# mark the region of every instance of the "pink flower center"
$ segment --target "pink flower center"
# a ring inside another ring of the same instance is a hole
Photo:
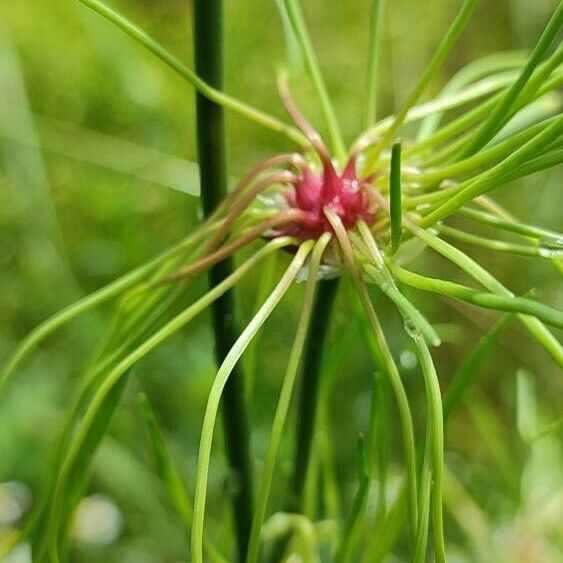
[[[282,229],[282,233],[297,237],[302,240],[319,238],[324,232],[333,230],[324,213],[324,208],[329,207],[339,216],[344,226],[347,230],[353,227],[360,219],[371,225],[375,219],[375,207],[369,192],[369,184],[360,182],[356,173],[356,160],[353,155],[349,160],[343,172],[339,175],[330,161],[323,158],[323,169],[320,175],[315,174],[309,167],[304,168],[299,178],[294,182],[292,190],[286,195],[287,202],[292,209],[296,209],[302,211],[303,219],[297,223],[288,225]]]

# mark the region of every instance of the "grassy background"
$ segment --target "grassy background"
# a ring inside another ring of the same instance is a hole
[[[21,0],[0,5],[0,361],[7,357],[28,330],[58,309],[150,257],[188,232],[198,220],[197,172],[189,163],[195,160],[193,92],[190,87],[105,22],[72,0]],[[563,379],[552,361],[514,324],[479,371],[480,390],[452,422],[446,441],[447,464],[482,509],[469,528],[484,529],[506,561],[555,561],[562,544],[563,499],[552,494],[563,474],[559,435],[526,447],[516,432],[515,369],[526,365],[534,370],[540,416],[547,421],[562,413]],[[136,398],[139,389],[148,391],[191,490],[202,413],[213,373],[209,328],[204,316],[139,365],[93,468],[90,495],[102,493],[110,496],[124,519],[118,539],[105,546],[77,538],[73,561],[180,561],[185,545],[181,527],[153,473],[154,464]],[[112,314],[108,307],[58,333],[28,361],[0,405],[0,483],[18,481],[27,487],[14,496],[14,486],[0,485],[0,535],[21,524],[27,496],[37,494],[53,440],[84,367]],[[364,102],[368,1],[336,2],[302,1],[347,142],[361,130]],[[275,67],[285,59],[285,44],[274,1],[239,0],[227,3],[227,91],[253,104],[283,117],[275,89]],[[354,468],[349,465],[358,431],[367,424],[370,359],[361,343],[359,322],[349,320],[351,288],[343,287],[331,339],[334,351],[326,362],[337,377],[330,437],[345,509],[356,486]],[[386,18],[380,81],[382,113],[387,114],[408,93],[460,4],[451,0],[394,0]],[[538,35],[555,1],[506,0],[483,3],[429,95],[436,93],[451,74],[471,60],[493,52],[528,48]],[[291,296],[268,324],[261,345],[252,414],[257,458],[263,452],[302,289],[293,288]],[[443,387],[496,315],[448,302],[417,296],[413,297],[446,338],[436,357]],[[113,3],[186,61],[191,61],[191,3],[120,0]],[[561,231],[560,171],[550,171],[500,189],[499,200],[528,221]],[[561,285],[549,265],[524,258],[501,258],[467,248],[517,293],[533,288],[549,303],[562,305]],[[233,115],[228,118],[230,172],[235,178],[265,155],[289,148],[286,142]],[[421,379],[397,315],[383,300],[379,305],[414,404],[422,407],[424,397]],[[227,507],[222,500],[228,481],[219,447],[212,475],[210,503],[214,532],[228,544]],[[452,510],[447,522],[447,536],[466,560],[472,539]],[[319,107],[304,75],[295,84],[296,96],[307,116],[320,125]],[[258,278],[247,281],[238,296],[242,320],[252,313]],[[283,498],[283,483],[289,472],[292,431],[288,431],[274,503]],[[447,264],[429,254],[419,265],[446,278],[459,275]],[[390,436],[399,463],[399,436]],[[103,521],[90,511],[89,523]],[[417,416],[422,431],[423,410]]]

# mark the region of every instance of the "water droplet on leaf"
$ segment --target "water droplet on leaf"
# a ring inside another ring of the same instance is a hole
[[[408,318],[404,320],[404,326],[405,330],[410,337],[415,338],[421,336],[420,332],[413,321],[412,320]]]
[[[408,350],[403,350],[400,354],[399,358],[399,362],[402,368],[409,370],[413,369],[417,366],[418,362],[416,355],[412,351]]]
[[[538,251],[541,256],[545,258],[563,258],[563,237],[544,237],[538,240]]]

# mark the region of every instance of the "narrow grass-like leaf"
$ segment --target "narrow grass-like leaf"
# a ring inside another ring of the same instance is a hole
[[[339,160],[343,162],[345,158],[345,148],[337,119],[320,68],[319,62],[312,43],[303,15],[300,5],[298,0],[283,0],[296,37],[301,49],[306,66],[315,87],[317,91],[331,140],[334,153]]]
[[[483,248],[500,252],[505,252],[516,255],[532,257],[551,258],[550,253],[540,247],[520,244],[488,238],[466,232],[463,230],[450,227],[446,225],[439,225],[438,229],[440,233],[448,237],[458,240]]]
[[[476,154],[467,158],[445,166],[441,168],[413,176],[413,180],[419,183],[427,184],[438,183],[442,180],[448,178],[456,178],[464,174],[483,166],[489,162],[505,156],[521,146],[543,130],[548,125],[556,118],[551,118],[531,126],[519,132],[492,146],[482,150]]]
[[[394,284],[391,284],[384,280],[380,272],[374,267],[370,265],[365,265],[364,270],[369,279],[373,280],[378,286],[395,304],[405,319],[408,319],[411,324],[424,335],[425,339],[433,346],[440,346],[441,339],[427,319],[421,313],[399,290]]]
[[[363,518],[365,514],[368,497],[370,481],[369,472],[367,462],[365,440],[362,434],[359,436],[358,451],[359,484],[352,505],[350,512],[344,523],[341,540],[335,551],[334,560],[337,563],[345,563],[352,560],[353,554],[359,538]]]
[[[327,218],[330,222],[340,245],[345,260],[352,274],[354,283],[364,309],[378,350],[377,361],[382,364],[391,386],[396,400],[400,418],[407,477],[407,491],[410,537],[413,542],[416,535],[418,516],[417,479],[416,470],[416,453],[412,417],[405,389],[403,385],[399,371],[388,345],[385,335],[370,298],[366,285],[361,276],[348,235],[338,216],[328,207],[324,210]]]
[[[405,226],[419,239],[462,269],[475,279],[491,292],[508,297],[513,297],[512,293],[490,273],[460,250],[425,230],[418,227],[410,220],[405,220]],[[542,322],[533,317],[518,314],[518,318],[532,335],[553,358],[559,366],[563,368],[563,347]],[[389,205],[386,199],[375,191],[374,196],[381,206],[389,214]]]
[[[493,111],[472,137],[460,155],[465,157],[473,154],[483,147],[504,124],[508,113],[529,80],[533,72],[544,56],[554,39],[560,31],[563,21],[563,2],[559,2],[559,4],[534,48],[520,75],[511,87],[503,96]]]
[[[165,63],[193,86],[199,92],[210,100],[272,131],[282,134],[300,146],[307,146],[307,141],[298,130],[274,117],[212,87],[204,81],[145,32],[114,10],[98,0],[77,0],[104,17],[115,25]]]
[[[464,0],[462,7],[434,53],[420,80],[403,104],[395,116],[391,125],[377,145],[380,148],[386,146],[398,130],[402,125],[409,110],[418,100],[428,85],[451,51],[468,22],[479,1],[480,0]],[[366,174],[373,172],[373,167],[380,151],[375,150],[368,158],[366,162],[365,169]]]
[[[463,89],[458,92],[414,106],[408,112],[404,119],[403,124],[414,122],[461,106],[493,93],[511,84],[515,77],[514,72],[507,72],[484,79]],[[394,116],[390,116],[381,120],[362,134],[355,144],[359,143],[362,138],[369,137],[376,138],[389,130],[394,121]],[[439,135],[440,140],[443,135],[440,131],[432,135],[427,139],[422,140],[406,150],[404,154],[411,154],[411,152],[419,152],[423,148],[436,144],[434,137]],[[477,121],[484,116],[484,111],[480,109],[481,105],[492,104],[494,98],[500,96],[496,93],[494,97],[482,102],[478,107],[471,110],[472,119],[471,124]],[[454,133],[465,128],[457,124]],[[474,110],[481,110],[474,115]]]
[[[313,241],[307,241],[301,244],[292,262],[278,284],[263,305],[243,331],[233,346],[219,369],[210,392],[204,417],[201,435],[195,490],[191,553],[194,563],[203,563],[203,541],[205,506],[206,501],[208,476],[214,427],[219,404],[223,390],[234,367],[252,339],[276,307],[288,290],[313,247]]]
[[[386,3],[386,0],[372,0],[370,15],[369,36],[367,74],[367,91],[366,98],[365,127],[367,129],[371,127],[375,122],[377,117],[378,99],[378,90],[377,86],[379,75],[383,21]]]
[[[384,257],[378,248],[374,237],[364,221],[359,221],[358,227],[366,244],[369,253],[375,266],[368,264],[363,265],[364,271],[367,275],[395,304],[404,317],[410,321],[416,329],[420,331],[430,344],[434,346],[439,346],[441,342],[440,338],[432,326],[425,318],[422,314],[399,290],[396,285],[391,274],[387,268]],[[355,238],[352,232],[350,236]]]
[[[288,69],[291,75],[300,75],[305,66],[304,57],[297,38],[292,26],[291,20],[288,13],[286,5],[284,0],[275,0],[280,14],[286,44],[287,60]]]
[[[426,437],[422,467],[419,482],[419,506],[420,506],[418,527],[413,556],[413,563],[423,563],[426,559],[428,539],[428,535],[430,523],[430,512],[432,484],[432,445],[429,424],[427,421],[427,426]]]
[[[267,254],[294,242],[290,237],[282,237],[268,243],[235,271],[232,275],[178,315],[157,331],[117,363],[104,377],[97,388],[71,444],[68,447],[65,460],[61,470],[54,495],[51,510],[51,520],[53,528],[57,529],[59,521],[64,514],[64,507],[62,503],[67,488],[67,484],[76,473],[75,468],[81,465],[83,455],[89,453],[90,436],[96,429],[98,418],[103,415],[107,407],[108,399],[113,396],[114,390],[133,365],[200,313],[235,284],[239,282]],[[55,551],[58,546],[53,545]]]
[[[437,98],[439,100],[450,95],[455,94],[480,78],[487,75],[497,75],[505,70],[510,70],[518,67],[525,62],[526,58],[524,54],[520,52],[508,52],[504,53],[497,53],[490,55],[469,63],[460,70],[450,79]],[[435,113],[428,117],[421,123],[418,131],[416,140],[419,141],[426,139],[435,132],[438,127],[443,113]]]
[[[444,241],[422,229],[414,228],[413,231],[415,235],[423,240],[432,248],[460,267],[490,291],[499,295],[507,297],[513,297],[512,293],[481,266],[458,249]],[[563,348],[551,332],[547,329],[543,323],[536,318],[519,314],[518,317],[528,330],[561,367],[563,367]]]
[[[486,171],[458,185],[421,195],[404,198],[404,206],[410,208],[418,208],[420,210],[419,206],[429,203],[436,209],[438,205],[443,205],[454,197],[460,194],[462,190],[469,186],[477,187],[483,192],[479,197],[484,197],[484,195],[494,189],[513,181],[546,169],[552,168],[563,163],[563,149],[558,150],[554,150],[530,160],[511,169],[507,169],[504,174],[500,174],[496,177],[483,178],[487,171]],[[457,209],[451,213],[458,213]]]
[[[118,296],[142,281],[152,272],[168,260],[172,259],[199,242],[209,230],[201,229],[191,236],[165,252],[121,277],[104,287],[68,306],[42,323],[27,336],[14,353],[0,376],[0,394],[21,364],[42,341],[59,328],[80,315]]]
[[[459,209],[459,214],[463,216],[490,226],[531,238],[548,241],[550,240],[555,241],[559,240],[563,241],[563,234],[535,226],[526,224],[520,221],[510,220],[477,209],[466,207]]]
[[[426,436],[431,446],[430,455],[432,471],[432,480],[431,497],[435,558],[437,563],[445,563],[445,545],[443,525],[442,492],[442,483],[444,459],[444,430],[442,401],[439,381],[437,376],[432,357],[424,339],[416,333],[413,337],[425,382],[426,393],[428,408],[428,423],[429,431]],[[425,509],[421,506],[421,511]]]
[[[410,158],[416,154],[420,154],[426,151],[431,151],[430,154],[434,156],[437,146],[444,142],[449,141],[457,135],[461,134],[461,138],[454,142],[451,154],[456,154],[461,148],[471,134],[471,128],[486,118],[496,106],[504,94],[500,92],[480,104],[471,110],[464,113],[449,123],[445,125],[429,137],[417,143],[405,150],[405,158]],[[546,94],[560,87],[562,78],[561,75],[556,75],[551,78],[545,80],[534,95],[523,101],[517,106],[517,110],[525,107]],[[509,79],[508,84],[513,82]]]
[[[501,317],[486,334],[482,336],[477,344],[474,348],[464,359],[461,365],[452,378],[446,392],[444,400],[444,420],[446,424],[451,416],[462,402],[467,390],[471,385],[477,375],[477,370],[510,322],[513,316],[506,314]]]
[[[188,537],[191,531],[193,516],[193,507],[181,475],[167,448],[165,438],[148,398],[145,394],[140,394],[139,398],[140,404],[158,465],[158,472],[166,487],[172,502],[186,529],[186,537]],[[210,542],[209,538],[204,536],[204,548],[209,559],[215,563],[226,563],[226,559],[222,556],[216,547]]]
[[[402,236],[402,201],[401,160],[401,142],[393,143],[391,154],[389,190],[390,211],[391,233],[391,248],[392,254],[396,252],[400,245]]]
[[[461,207],[476,197],[485,193],[494,187],[508,173],[538,155],[542,148],[557,140],[563,131],[563,117],[559,117],[521,147],[498,164],[482,174],[476,179],[461,185],[456,189],[456,194],[439,207],[424,217],[420,224],[423,228],[430,226],[456,211]]]
[[[303,301],[302,310],[283,381],[270,435],[270,440],[265,458],[257,496],[246,563],[256,563],[259,557],[260,535],[267,509],[270,491],[284,427],[286,421],[294,386],[298,373],[313,308],[319,268],[324,251],[332,236],[327,233],[320,238],[313,250],[309,265],[308,278]]]

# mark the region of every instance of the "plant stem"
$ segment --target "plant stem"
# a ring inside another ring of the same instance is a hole
[[[250,431],[245,397],[243,372],[239,366],[234,366],[231,376],[227,382],[223,393],[222,410],[225,442],[230,469],[235,474],[238,487],[232,498],[239,561],[245,561],[252,520],[253,500],[253,490],[250,454]],[[200,169],[202,202],[204,214],[208,216],[213,213],[227,193],[226,157],[224,115],[223,108],[198,91],[196,96],[198,157]],[[194,40],[196,72],[214,88],[221,90],[223,85],[223,9],[222,0],[194,0]],[[212,311],[216,358],[218,366],[222,363],[235,341],[237,332],[233,294],[229,290],[213,304]],[[233,267],[231,259],[227,259],[212,267],[209,273],[209,286],[213,287],[220,283],[231,274]]]
[[[336,296],[338,285],[338,280],[320,281],[313,311],[311,323],[309,328],[303,362],[303,374],[300,391],[299,410],[297,418],[297,440],[294,463],[294,474],[292,486],[291,509],[298,512],[302,507],[304,490],[311,458],[313,436],[315,428],[319,398],[322,356],[328,330],[331,311]]]

